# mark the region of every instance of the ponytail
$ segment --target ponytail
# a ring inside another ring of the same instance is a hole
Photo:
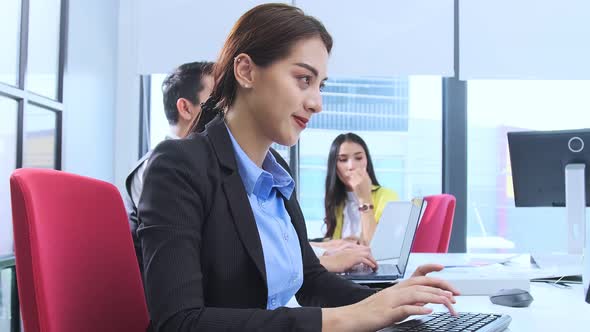
[[[224,112],[222,108],[218,107],[219,99],[221,98],[217,98],[212,94],[205,102],[201,103],[201,111],[199,115],[195,118],[190,127],[189,133],[197,133],[202,132],[205,128],[205,126],[217,116],[219,115],[223,117],[224,116]]]

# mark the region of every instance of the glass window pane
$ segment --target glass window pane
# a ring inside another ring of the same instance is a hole
[[[155,148],[170,132],[169,124],[165,114],[163,103],[162,84],[167,75],[168,74],[153,74],[151,77],[150,106],[150,149]]]
[[[368,146],[374,166],[377,179],[381,185],[398,193],[400,199],[407,200],[413,197],[441,193],[442,161],[441,155],[442,133],[442,81],[440,77],[419,76],[414,77],[384,78],[343,77],[329,78],[323,93],[323,111],[312,118],[307,129],[301,134],[300,157],[300,199],[303,212],[306,219],[309,238],[323,237],[325,232],[324,219],[324,199],[327,159],[333,138],[342,133],[352,132],[362,137]]]
[[[286,162],[288,164],[290,161],[290,148],[287,146],[280,145],[275,143],[273,143],[271,147],[272,148],[277,151]]]
[[[30,0],[28,48],[28,58],[26,82],[26,88],[31,91],[53,99],[57,99],[58,77],[60,11],[60,0]]]
[[[18,79],[18,62],[20,34],[21,0],[5,0],[0,2],[0,44],[2,48],[2,56],[0,56],[0,82],[16,86]]]
[[[537,207],[533,208],[515,207],[506,132],[524,130],[555,130],[588,128],[590,121],[590,81],[541,81],[484,80],[468,82],[468,201],[467,240],[468,252],[567,252],[567,239],[566,212],[564,208],[549,208]]]
[[[6,269],[0,270],[0,331],[11,331],[11,318],[12,314],[11,307],[11,300],[12,292],[16,292],[17,288],[13,288],[14,284],[12,277],[12,273],[11,269]]]
[[[27,105],[24,118],[24,135],[23,158],[23,167],[46,168],[55,168],[55,161],[56,121],[56,116],[54,112],[43,108],[32,105]]]
[[[11,205],[9,191],[9,177],[16,167],[17,129],[17,121],[18,103],[14,100],[6,98],[0,97],[0,161],[0,199],[0,254],[13,253],[12,228]]]

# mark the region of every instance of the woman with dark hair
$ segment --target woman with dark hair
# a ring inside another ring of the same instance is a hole
[[[398,200],[398,196],[394,191],[381,187],[375,175],[373,164],[367,145],[361,137],[353,133],[348,133],[337,136],[334,140],[329,151],[325,191],[325,210],[326,238],[337,239],[351,239],[365,245],[369,244],[376,228],[377,223],[387,202]]]
[[[303,216],[293,191],[294,185],[286,163],[270,146],[274,142],[284,145],[294,145],[310,118],[322,109],[320,91],[326,78],[328,56],[332,46],[332,39],[322,24],[299,9],[285,4],[266,4],[255,7],[242,16],[230,32],[214,68],[215,85],[210,99],[203,105],[200,119],[194,126],[194,133],[185,139],[165,141],[156,147],[149,162],[139,206],[140,222],[138,236],[142,244],[146,298],[153,329],[159,331],[321,331],[342,331],[377,330],[412,315],[430,313],[425,303],[442,303],[452,311],[454,289],[448,282],[424,276],[429,272],[441,269],[439,265],[424,265],[414,273],[415,277],[379,292],[357,285],[327,271],[319,262],[308,243]],[[294,294],[303,308],[283,308]]]

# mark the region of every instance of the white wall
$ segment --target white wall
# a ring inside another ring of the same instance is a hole
[[[558,79],[573,80],[590,78],[590,5],[587,0],[482,0],[478,1],[460,1],[460,80],[474,79]]]
[[[115,95],[118,24],[118,0],[87,0],[69,2],[68,42],[64,83],[63,148],[63,170],[112,182],[114,178],[113,160],[115,115]]]
[[[334,39],[334,44],[328,70],[328,76],[374,76],[383,77],[411,75],[428,75],[453,76],[454,22],[454,2],[450,0],[374,0],[368,1],[316,0],[297,0],[296,4],[308,14],[317,18],[323,23]]]
[[[138,71],[143,74],[166,73],[170,71],[180,64],[192,61],[215,61],[231,28],[240,16],[255,6],[270,1],[260,0],[216,0],[212,1],[178,0],[142,0],[135,3],[140,4],[133,13],[137,19],[137,39],[136,44],[138,48]],[[287,1],[274,0],[273,2],[291,2]]]
[[[120,1],[119,8],[119,18],[117,23],[119,30],[118,37],[117,64],[116,101],[115,128],[114,138],[115,142],[114,151],[114,182],[118,187],[122,188],[126,177],[129,171],[137,161],[139,148],[139,75],[137,69],[138,62],[137,35],[137,0]]]

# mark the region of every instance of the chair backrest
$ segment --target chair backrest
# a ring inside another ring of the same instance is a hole
[[[74,331],[146,331],[149,321],[143,288],[122,199],[117,189],[109,183],[60,171],[35,169],[18,169],[12,175],[10,181],[18,290],[24,326],[26,332],[47,331],[65,332]]]
[[[432,253],[447,253],[451,234],[454,215],[456,200],[454,196],[449,194],[436,195],[428,196],[424,198],[427,203],[424,213],[417,230],[412,248],[412,252]]]

